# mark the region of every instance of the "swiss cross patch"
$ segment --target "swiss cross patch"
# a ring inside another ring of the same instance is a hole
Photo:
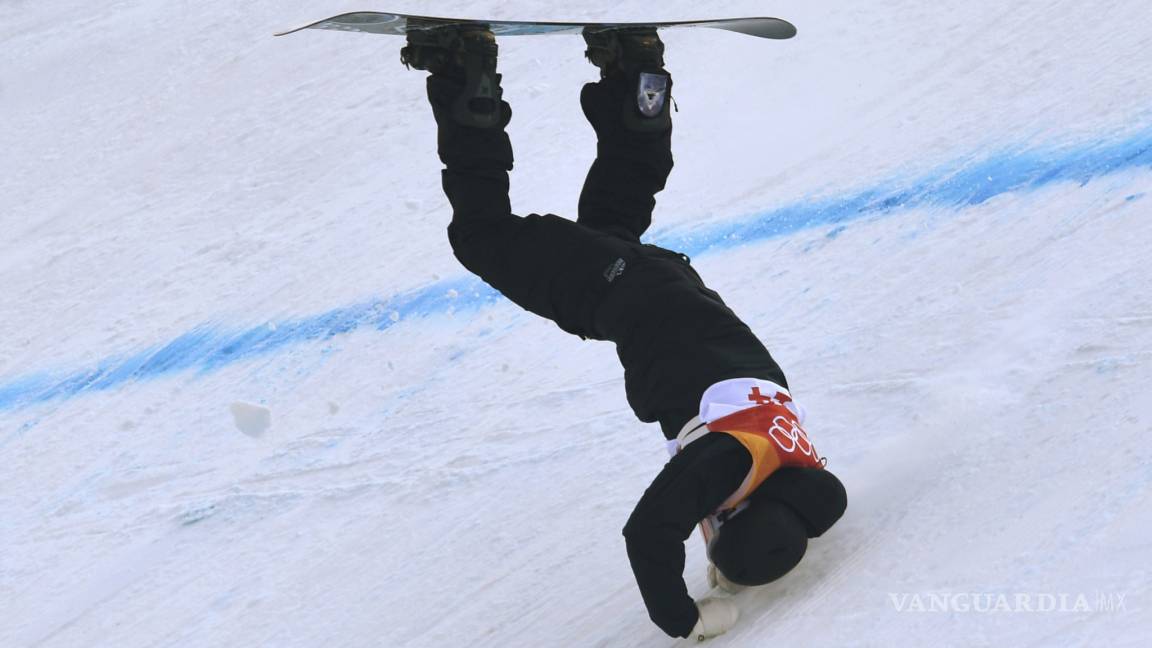
[[[699,417],[711,431],[753,435],[770,441],[773,450],[782,465],[820,467],[822,463],[803,426],[804,410],[795,402],[786,388],[771,381],[754,378],[733,378],[714,383],[702,394]]]
[[[774,403],[778,405],[791,401],[790,396],[782,392],[778,391],[772,396],[766,396],[762,394],[759,386],[753,386],[748,396],[748,400],[758,405],[762,405],[770,403]]]

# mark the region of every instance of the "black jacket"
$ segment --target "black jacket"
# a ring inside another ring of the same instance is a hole
[[[751,467],[751,457],[739,441],[725,433],[709,433],[690,444],[668,462],[639,501],[623,530],[630,562],[651,619],[670,636],[686,637],[698,619],[697,609],[683,579],[685,560],[685,542],[700,521],[713,513],[739,486]],[[750,498],[752,507],[766,500],[782,503],[797,517],[808,537],[819,537],[840,518],[846,508],[846,497],[842,483],[827,470],[806,468],[781,468],[767,478]],[[781,554],[797,556],[796,550],[785,551],[765,539],[761,561],[790,560]],[[774,570],[781,574],[793,567],[790,561]],[[802,536],[798,555],[802,554],[806,545]],[[728,526],[722,526],[718,534],[727,533]],[[755,514],[749,510],[739,515]],[[712,555],[718,564],[721,557]]]

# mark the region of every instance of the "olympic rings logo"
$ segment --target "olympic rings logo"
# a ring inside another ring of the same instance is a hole
[[[815,457],[815,450],[806,433],[794,420],[784,416],[779,415],[774,418],[772,427],[768,430],[768,434],[781,450],[787,453],[798,451],[807,456]]]

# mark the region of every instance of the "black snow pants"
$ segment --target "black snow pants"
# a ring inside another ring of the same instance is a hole
[[[660,422],[666,438],[674,438],[683,424],[697,413],[700,395],[714,382],[735,377],[759,377],[787,386],[780,368],[754,334],[701,279],[684,255],[639,240],[651,223],[656,193],[662,190],[673,165],[670,128],[662,132],[637,132],[629,129],[622,118],[630,87],[621,81],[608,79],[584,86],[580,104],[598,136],[597,153],[580,195],[578,219],[574,222],[554,215],[513,215],[509,199],[509,172],[513,167],[512,146],[504,128],[481,129],[458,125],[450,116],[450,106],[460,86],[450,80],[431,75],[427,90],[438,125],[438,154],[445,165],[441,183],[454,211],[448,234],[455,255],[464,266],[519,306],[555,322],[561,329],[585,338],[614,341],[624,370],[628,402],[642,422]],[[504,126],[511,117],[511,108],[503,102]]]

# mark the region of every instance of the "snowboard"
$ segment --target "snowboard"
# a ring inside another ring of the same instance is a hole
[[[593,31],[634,28],[706,28],[719,29],[767,39],[789,39],[796,35],[796,28],[786,20],[768,17],[753,17],[691,21],[602,23],[598,22],[551,22],[484,20],[434,17],[378,12],[355,12],[342,14],[275,34],[281,36],[307,29],[320,29],[390,35],[405,35],[407,31],[451,24],[460,25],[483,25],[499,36],[563,34],[581,34],[585,29]]]

